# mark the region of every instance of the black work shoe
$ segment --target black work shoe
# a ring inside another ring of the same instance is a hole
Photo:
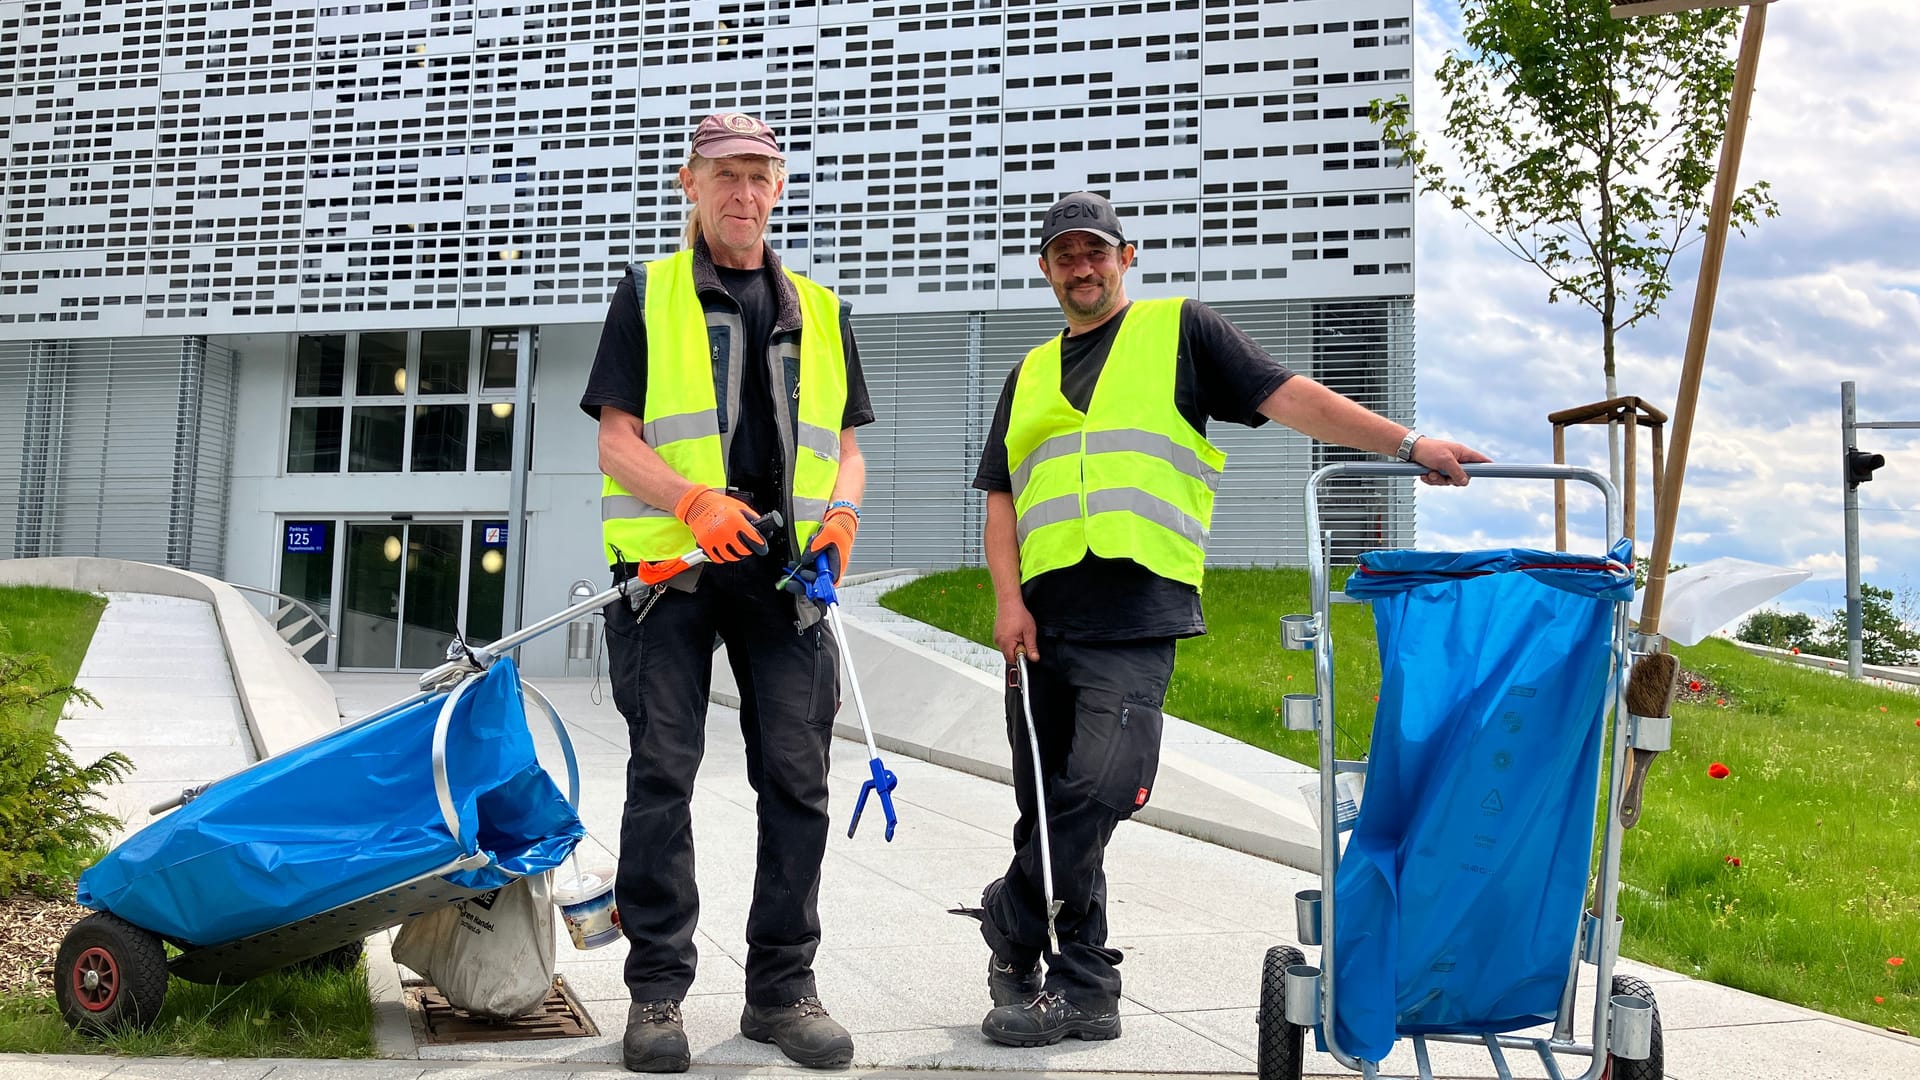
[[[988,977],[988,986],[994,1007],[1023,1004],[1032,1000],[1044,988],[1040,963],[1036,960],[1030,968],[1024,970],[1012,965],[1003,964],[997,957],[990,955]]]
[[[997,1007],[987,1014],[981,1026],[982,1033],[998,1044],[1017,1047],[1034,1047],[1052,1045],[1069,1036],[1091,1041],[1115,1039],[1122,1033],[1118,1012],[1093,1013],[1082,1009],[1056,992],[1041,992],[1024,1004]]]
[[[637,1072],[675,1073],[688,1071],[691,1051],[683,1027],[679,1001],[667,999],[632,1003],[622,1044],[622,1060],[626,1069]]]
[[[741,1020],[741,1033],[753,1041],[775,1044],[791,1061],[810,1068],[847,1068],[852,1060],[853,1044],[850,1034],[832,1018],[817,997],[809,996],[781,1006],[756,1006],[750,1003],[744,1009]]]

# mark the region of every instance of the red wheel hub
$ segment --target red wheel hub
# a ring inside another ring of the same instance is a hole
[[[120,985],[120,975],[115,957],[106,949],[96,946],[86,950],[76,959],[71,970],[72,987],[76,1001],[89,1012],[102,1012],[114,1005]]]

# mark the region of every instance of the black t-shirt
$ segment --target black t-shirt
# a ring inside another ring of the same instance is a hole
[[[1106,559],[1090,554],[1079,563],[1039,575],[1022,586],[1024,600],[1042,631],[1080,640],[1119,640],[1158,637],[1190,637],[1206,632],[1197,589],[1163,577],[1128,559]],[[1181,309],[1175,391],[1177,409],[1203,436],[1208,419],[1257,427],[1266,422],[1258,407],[1292,375],[1248,336],[1206,305],[1188,299]],[[1061,344],[1061,391],[1073,407],[1085,412],[1125,313],[1087,334],[1063,337]],[[985,491],[1013,491],[1005,440],[1012,397],[1021,366],[1017,365],[1004,384],[972,487]]]
[[[767,351],[777,321],[778,303],[769,267],[759,271],[715,267],[721,281],[740,309],[745,344],[742,350],[741,415],[730,447],[728,465],[729,486],[745,493],[756,510],[763,512],[780,507],[780,451]],[[611,406],[636,416],[643,416],[647,382],[646,339],[642,306],[630,274],[620,281],[611,303],[589,379],[579,405],[597,421],[602,406]],[[851,327],[843,311],[841,328],[847,365],[847,392],[842,428],[857,427],[872,423],[874,418]]]

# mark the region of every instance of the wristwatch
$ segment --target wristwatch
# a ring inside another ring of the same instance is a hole
[[[1400,461],[1413,462],[1413,449],[1415,445],[1423,436],[1416,431],[1409,429],[1397,448],[1394,456]]]

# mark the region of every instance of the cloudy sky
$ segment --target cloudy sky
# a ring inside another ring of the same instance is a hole
[[[1920,127],[1913,124],[1912,84],[1920,11],[1917,0],[1787,0],[1770,8],[1740,181],[1770,180],[1781,213],[1727,246],[1673,556],[1684,564],[1724,555],[1810,570],[1814,577],[1784,597],[1785,606],[1822,613],[1844,602],[1844,547],[1839,470],[1839,383],[1857,382],[1859,420],[1920,420]],[[1548,305],[1545,276],[1504,252],[1440,199],[1428,196],[1418,205],[1417,287],[1420,425],[1514,462],[1551,460],[1549,411],[1604,398],[1598,317],[1571,303]],[[1860,445],[1886,454],[1888,465],[1861,491],[1863,572],[1867,582],[1920,593],[1920,431],[1861,432]],[[1421,544],[1430,547],[1552,542],[1551,487],[1509,482],[1466,491],[1422,491],[1420,506]],[[1619,386],[1672,412],[1701,252],[1696,243],[1676,263],[1675,286],[1658,321],[1643,323],[1619,339]],[[1444,105],[1431,73],[1457,41],[1458,0],[1416,0],[1417,58],[1416,122],[1437,126]],[[1570,431],[1569,458],[1605,469],[1604,428]],[[1652,533],[1642,477],[1642,544]],[[1586,534],[1598,536],[1598,511],[1588,510]]]

